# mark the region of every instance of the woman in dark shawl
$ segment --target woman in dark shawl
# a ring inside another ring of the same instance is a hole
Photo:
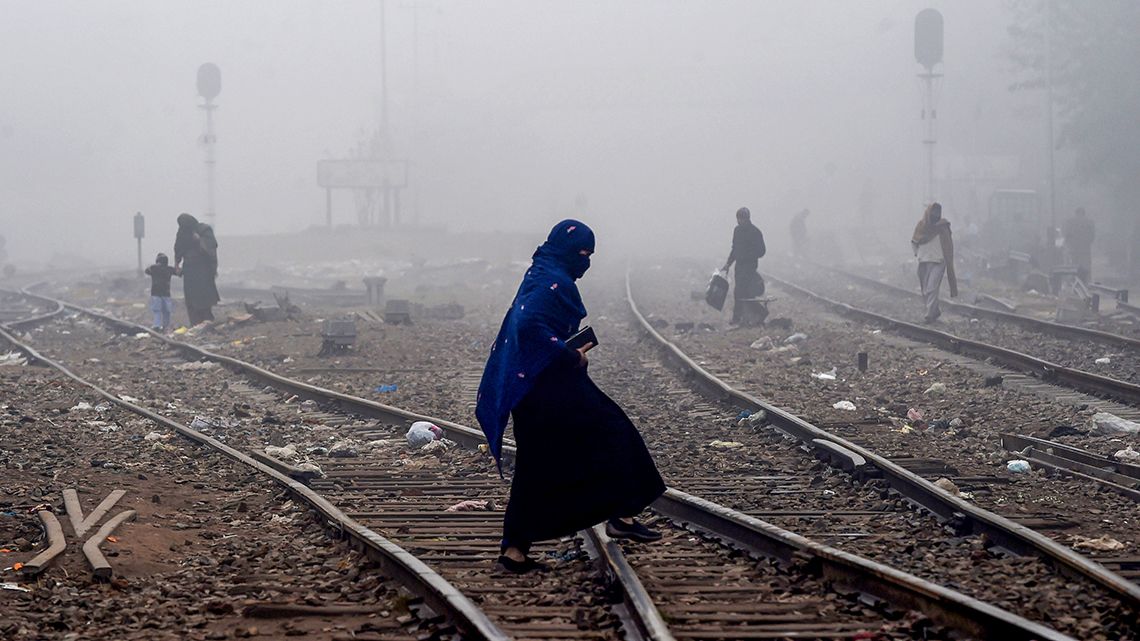
[[[217,273],[217,242],[212,229],[209,225],[200,223],[188,213],[183,213],[176,218],[179,226],[174,247],[176,268],[180,268],[183,279],[185,302],[191,326],[214,319],[211,308],[220,301],[215,281]]]
[[[659,540],[660,535],[632,519],[664,492],[665,486],[635,426],[615,402],[605,395],[589,378],[586,353],[592,344],[575,350],[565,344],[587,314],[575,282],[588,269],[594,248],[594,233],[581,222],[566,219],[554,227],[545,243],[537,249],[492,348],[480,385],[476,414],[500,468],[502,439],[509,415],[513,417],[517,452],[509,502],[505,513],[502,554],[497,561],[507,570],[520,573],[545,567],[526,556],[532,542],[565,536],[606,520],[610,537],[647,541]]]

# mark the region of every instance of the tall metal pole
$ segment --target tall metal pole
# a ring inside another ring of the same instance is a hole
[[[925,122],[925,136],[923,142],[927,152],[927,176],[925,190],[926,205],[935,201],[934,168],[934,152],[936,141],[935,121],[937,116],[937,111],[934,101],[934,94],[933,87],[935,78],[941,75],[933,73],[932,67],[928,67],[927,72],[919,75],[924,83],[924,102],[922,116]]]
[[[206,113],[206,130],[204,141],[206,148],[207,202],[204,216],[208,224],[217,231],[216,223],[215,202],[215,146],[216,138],[214,131],[212,114],[216,107],[211,101],[207,100],[206,104],[202,106]]]
[[[388,111],[386,49],[386,0],[380,0],[380,45],[381,99],[380,116],[381,152],[386,159],[389,149],[388,128],[389,116]],[[380,201],[382,210],[379,215],[380,221],[389,221],[390,217],[389,203],[390,199],[390,187],[385,182]]]
[[[413,119],[412,145],[407,172],[411,172],[415,166],[415,160],[418,150],[420,98],[419,89],[419,24],[418,15],[422,5],[412,5],[413,29],[413,46],[412,50],[413,64],[413,108],[412,115]],[[419,192],[417,184],[411,183],[413,216],[414,224],[419,225]]]
[[[386,7],[386,0],[380,0],[380,55],[381,77],[381,97],[380,120],[382,139],[383,144],[387,145],[388,123],[387,82],[386,51],[386,25],[385,21]]]
[[[1046,0],[1046,35],[1047,98],[1048,158],[1048,181],[1050,220],[1051,229],[1057,229],[1056,205],[1055,170],[1054,150],[1055,144],[1054,121],[1054,71],[1052,46],[1053,32],[1052,0]]]

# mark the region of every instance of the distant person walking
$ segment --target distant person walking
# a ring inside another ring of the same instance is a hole
[[[1092,245],[1095,238],[1095,223],[1088,217],[1084,208],[1078,208],[1073,217],[1066,221],[1063,229],[1064,245],[1068,252],[1071,263],[1077,267],[1079,277],[1086,283],[1091,282],[1091,255]]]
[[[954,264],[954,251],[950,223],[941,217],[942,209],[940,203],[935,202],[929,206],[915,228],[912,238],[912,248],[918,260],[918,278],[925,304],[925,321],[929,323],[934,322],[941,314],[939,299],[940,287],[944,274],[948,280],[951,297],[957,297],[958,293]]]
[[[743,309],[740,301],[757,297],[763,295],[762,281],[758,273],[758,259],[765,255],[766,249],[762,232],[751,222],[749,208],[743,207],[736,212],[737,225],[734,230],[731,251],[722,271],[726,271],[735,262],[733,298],[734,302],[732,320],[733,325],[743,321]]]
[[[157,331],[169,331],[171,327],[171,318],[173,310],[173,301],[171,295],[171,280],[172,276],[181,274],[176,268],[170,266],[168,257],[163,253],[158,253],[154,264],[146,268],[145,273],[151,277],[151,295],[149,307],[153,314],[152,328]]]
[[[553,228],[544,244],[537,249],[491,348],[479,388],[476,413],[492,453],[501,466],[502,440],[509,416],[513,416],[517,452],[498,565],[517,574],[546,568],[527,556],[531,543],[565,536],[606,520],[609,536],[649,542],[662,536],[633,519],[666,489],[639,432],[620,407],[595,385],[588,375],[586,352],[593,346],[592,342],[575,349],[566,344],[587,314],[575,282],[588,270],[595,244],[594,233],[582,222],[566,219]]]
[[[188,213],[183,213],[177,217],[178,227],[175,244],[175,267],[180,268],[183,279],[185,300],[190,326],[214,319],[211,308],[221,300],[215,284],[218,265],[217,256],[217,243],[213,230],[209,225],[200,222]]]
[[[790,224],[790,233],[793,246],[794,255],[798,257],[803,257],[807,255],[808,233],[806,224],[806,220],[810,214],[809,209],[805,209],[794,216]]]

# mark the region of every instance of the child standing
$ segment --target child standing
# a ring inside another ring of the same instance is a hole
[[[180,274],[178,269],[169,266],[169,259],[164,253],[158,253],[155,264],[148,267],[145,271],[151,278],[151,288],[150,309],[154,315],[152,328],[157,331],[169,331],[171,324],[171,319],[173,308],[170,285],[172,276]]]

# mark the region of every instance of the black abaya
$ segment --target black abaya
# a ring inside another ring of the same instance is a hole
[[[538,376],[532,389],[512,411],[517,454],[509,502],[504,521],[504,547],[513,545],[525,550],[531,542],[561,537],[612,518],[636,516],[665,491],[665,486],[646,447],[635,426],[616,403],[606,395],[590,380],[586,368],[577,366],[577,351],[567,349],[565,355],[551,364]]]

